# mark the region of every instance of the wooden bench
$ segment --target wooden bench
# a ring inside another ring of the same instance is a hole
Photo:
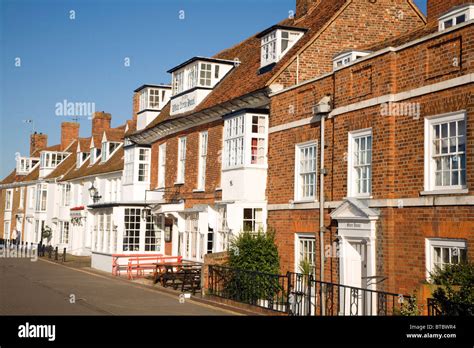
[[[176,290],[181,286],[181,292],[188,290],[192,291],[193,294],[195,294],[196,290],[200,289],[201,283],[201,265],[197,264],[182,264],[181,266],[171,265],[164,265],[165,270],[161,277],[161,282],[162,286],[166,287],[171,286]]]

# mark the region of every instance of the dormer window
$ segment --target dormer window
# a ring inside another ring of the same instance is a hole
[[[77,153],[76,162],[76,168],[80,168],[83,164],[87,158],[88,157],[88,153],[84,152],[79,152]]]
[[[235,65],[234,61],[225,60],[213,58],[195,57],[168,71],[170,73],[172,73],[172,82],[171,113],[172,115],[189,111],[195,108],[210,92],[216,85]]]
[[[470,20],[474,18],[474,5],[469,5],[457,7],[451,10],[439,18],[439,31],[445,30]]]
[[[303,35],[306,30],[301,28],[278,26],[279,25],[269,28],[256,36],[261,39],[261,68],[271,64],[276,63],[286,54]]]
[[[350,51],[346,51],[337,55],[333,58],[333,65],[334,69],[340,68],[349,65],[350,63],[370,54],[372,52],[366,51],[362,51],[352,50]]]
[[[16,170],[18,175],[26,175],[31,172],[31,170],[41,161],[39,160],[41,159],[37,158],[17,157],[17,166]]]
[[[42,152],[40,156],[40,168],[43,169],[52,169],[57,167],[68,155],[68,153],[54,152]]]
[[[147,110],[161,110],[164,105],[168,102],[169,98],[169,92],[170,86],[162,85],[145,85],[135,91],[139,93],[139,112]]]
[[[102,157],[101,161],[104,162],[106,162],[117,148],[120,146],[120,143],[116,142],[103,142],[102,145],[101,155]]]
[[[101,149],[99,148],[92,148],[91,150],[91,154],[90,165],[93,165],[101,156]]]

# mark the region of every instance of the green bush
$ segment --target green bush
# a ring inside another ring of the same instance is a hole
[[[256,234],[248,232],[242,232],[231,244],[229,259],[229,267],[233,270],[226,286],[226,291],[230,298],[243,302],[252,304],[256,304],[258,300],[267,300],[271,303],[275,295],[282,290],[280,285],[278,276],[280,268],[278,250],[275,244],[273,232],[261,233]]]
[[[243,270],[257,271],[266,273],[279,274],[280,267],[278,250],[275,243],[274,233],[270,231],[266,233],[260,232],[256,234],[248,232],[243,232],[231,242],[229,261],[229,266],[232,268]]]
[[[433,296],[440,308],[443,314],[448,315],[455,315],[474,316],[474,264],[470,263],[462,263],[464,264],[447,265],[445,268],[437,270],[430,275],[433,283],[440,286],[434,291]]]

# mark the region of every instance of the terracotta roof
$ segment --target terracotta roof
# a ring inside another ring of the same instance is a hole
[[[49,175],[44,178],[47,179],[52,179],[60,177],[64,175],[74,168],[76,164],[76,154],[77,153],[73,152],[56,167]],[[77,147],[77,139],[73,144],[74,147]]]
[[[22,181],[26,182],[30,181],[34,181],[39,179],[39,164],[36,168],[27,175],[24,177]]]
[[[131,134],[133,134],[136,130],[137,124],[136,120],[127,120],[128,130],[125,132],[124,137],[126,137]]]
[[[260,67],[260,54],[261,40],[255,35],[228,49],[221,51],[212,58],[231,60],[238,58],[240,64],[232,69],[231,72],[218,83],[210,94],[192,111],[173,116],[170,115],[170,102],[165,106],[159,116],[144,129],[136,133],[137,134],[144,132],[167,119],[180,118],[209,108],[251,93],[256,92],[265,88],[267,83],[274,74],[292,57],[293,53],[297,51],[307,43],[317,32],[323,28],[326,24],[349,0],[333,0],[331,1],[323,1],[305,16],[299,19],[286,19],[278,24],[281,25],[309,29],[306,33],[272,69],[263,73],[259,73]]]
[[[14,169],[11,173],[0,182],[0,184],[10,184],[19,181],[23,177],[16,174],[16,169]]]
[[[124,150],[121,146],[107,162],[103,163],[99,160],[91,166],[89,166],[90,160],[86,160],[84,164],[78,169],[74,168],[67,173],[60,181],[66,181],[73,180],[78,178],[92,175],[96,175],[109,173],[117,171],[123,170],[124,164]]]
[[[122,142],[123,142],[124,138],[125,128],[126,126],[124,125],[113,129],[109,129],[105,131],[107,141]]]

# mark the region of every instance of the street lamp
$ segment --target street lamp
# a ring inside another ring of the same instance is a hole
[[[89,187],[89,192],[90,196],[93,200],[94,204],[98,202],[98,201],[103,197],[99,196],[98,191],[94,186],[93,182],[90,188]]]

